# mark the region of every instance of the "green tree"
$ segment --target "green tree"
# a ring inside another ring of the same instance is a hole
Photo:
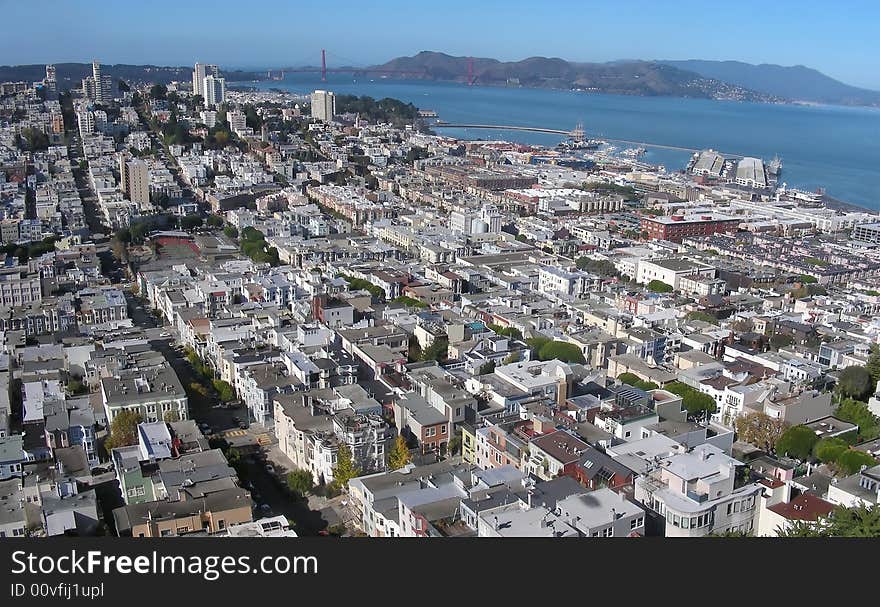
[[[786,425],[781,419],[773,418],[761,412],[755,412],[739,416],[735,421],[735,428],[739,439],[756,446],[766,451],[773,451],[779,438],[785,430]]]
[[[876,459],[869,454],[865,452],[854,449],[848,449],[841,453],[835,461],[836,466],[843,472],[848,475],[854,474],[860,470],[862,466],[871,467],[877,465]]]
[[[541,348],[548,343],[552,341],[550,338],[540,335],[527,339],[526,342],[529,346],[531,350],[531,357],[534,359],[538,359]]]
[[[212,384],[218,395],[218,398],[223,402],[229,402],[235,400],[235,392],[233,387],[228,382],[221,380],[213,380]]]
[[[494,372],[497,364],[493,361],[489,361],[480,366],[478,371],[478,375],[486,375]]]
[[[870,354],[867,362],[865,368],[870,375],[875,386],[880,380],[880,345],[872,344]]]
[[[232,225],[227,225],[224,229],[224,234],[228,237],[234,239],[239,237],[239,233],[236,227]]]
[[[128,92],[132,89],[131,88],[125,80],[121,79],[119,79],[117,84],[119,92],[123,93]]]
[[[216,215],[210,214],[207,219],[207,225],[215,228],[224,226],[224,220],[220,217]]]
[[[671,293],[674,289],[672,286],[662,281],[656,279],[651,281],[647,284],[647,288],[651,291],[657,293]]]
[[[197,215],[188,215],[181,218],[180,221],[180,225],[181,229],[185,230],[189,230],[203,226],[203,219]]]
[[[180,415],[177,409],[170,409],[165,412],[163,416],[163,421],[170,423],[180,421]]]
[[[167,86],[160,84],[156,84],[151,87],[150,92],[150,97],[157,100],[165,99],[167,95]]]
[[[860,400],[866,400],[874,391],[875,385],[869,372],[864,366],[848,366],[840,374],[838,384],[838,390],[845,396],[851,397]]]
[[[137,425],[142,422],[142,417],[139,412],[132,410],[123,410],[116,415],[111,423],[109,435],[105,442],[105,448],[108,452],[112,449],[136,444],[138,440],[137,433]]]
[[[343,490],[347,487],[348,481],[360,475],[361,471],[354,461],[351,450],[345,443],[339,445],[336,460],[336,464],[332,470],[334,479],[333,484],[336,489]]]
[[[841,400],[835,412],[835,417],[842,420],[855,424],[859,426],[859,436],[865,440],[873,438],[880,432],[880,419],[871,412],[866,403],[850,398],[846,398]]]
[[[796,425],[785,430],[777,442],[776,447],[776,452],[780,454],[786,454],[801,460],[807,460],[813,452],[813,448],[818,441],[818,438],[813,430],[803,425]]]
[[[314,483],[312,475],[309,471],[298,469],[288,473],[287,478],[287,484],[291,491],[301,497],[303,497],[313,490],[314,486]]]
[[[837,506],[827,518],[817,524],[809,521],[797,521],[786,529],[779,530],[778,535],[782,537],[880,537],[880,506],[862,506],[847,508],[843,506]]]
[[[433,360],[439,362],[445,361],[448,356],[448,339],[444,337],[438,337],[427,347],[422,350],[420,360],[425,361]]]
[[[542,345],[538,353],[539,359],[543,361],[556,359],[565,362],[578,363],[583,364],[586,362],[582,352],[578,347],[571,343],[559,341],[550,341]]]
[[[771,346],[775,349],[784,348],[793,344],[795,340],[790,335],[779,333],[774,333],[770,338],[769,342]]]
[[[89,393],[89,387],[83,383],[80,379],[75,378],[71,378],[67,385],[67,389],[70,394],[75,396]]]
[[[391,450],[389,451],[388,460],[388,467],[392,470],[397,470],[402,468],[410,462],[410,453],[406,441],[402,435],[398,435],[395,440]]]
[[[834,463],[843,452],[849,449],[849,445],[842,439],[835,437],[820,439],[814,447],[813,452],[814,456],[823,463]]]
[[[697,390],[686,384],[675,381],[663,387],[667,391],[682,397],[684,407],[690,415],[697,416],[705,412],[713,413],[716,409],[716,403],[712,397]]]

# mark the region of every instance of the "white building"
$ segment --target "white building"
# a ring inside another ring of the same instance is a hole
[[[215,107],[224,102],[226,89],[225,78],[211,75],[205,77],[203,81],[204,93],[204,102],[206,108],[210,108]]]
[[[644,504],[665,518],[665,536],[670,537],[698,537],[729,531],[754,532],[758,502],[762,492],[762,486],[757,483],[750,483],[736,488],[736,467],[743,464],[728,456],[719,448],[706,442],[686,452],[683,447],[676,453],[660,458],[649,466],[645,475],[636,479],[634,496],[636,500]],[[638,445],[639,440],[628,445]]]
[[[193,89],[193,94],[205,97],[204,79],[208,76],[212,76],[219,77],[220,74],[218,66],[195,63],[192,79]]]
[[[316,90],[311,95],[311,113],[313,117],[324,122],[328,122],[332,120],[336,113],[336,109],[335,94],[331,92],[322,90]]]

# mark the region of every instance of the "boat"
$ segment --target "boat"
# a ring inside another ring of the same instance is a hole
[[[778,177],[782,170],[782,160],[776,155],[767,165],[767,170],[770,175]]]

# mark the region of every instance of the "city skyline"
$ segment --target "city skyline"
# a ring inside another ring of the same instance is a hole
[[[13,28],[0,43],[0,54],[8,65],[42,63],[89,62],[96,58],[107,64],[191,65],[197,61],[210,61],[228,68],[246,69],[320,64],[320,48],[326,48],[335,64],[369,65],[425,50],[511,61],[533,56],[558,57],[575,62],[601,62],[632,59],[651,60],[703,59],[741,61],[754,64],[805,65],[851,85],[880,90],[880,81],[872,62],[880,50],[871,25],[880,18],[880,6],[856,0],[838,14],[784,1],[768,5],[747,0],[739,5],[735,14],[726,16],[723,29],[692,0],[676,3],[675,9],[638,1],[611,6],[595,3],[557,2],[555,11],[518,2],[486,2],[475,6],[456,1],[446,3],[444,11],[426,12],[414,21],[433,24],[430,28],[405,27],[413,20],[412,8],[395,0],[366,15],[344,0],[331,12],[312,6],[292,6],[276,1],[261,2],[254,11],[240,12],[237,4],[226,0],[213,3],[209,12],[202,3],[179,5],[162,0],[151,5],[157,14],[169,15],[160,29],[130,27],[136,17],[131,7],[119,6],[112,11],[100,10],[102,3],[90,0],[74,4],[53,1],[9,6],[5,9],[11,24],[38,20],[52,35],[35,50],[30,43],[31,28]],[[91,11],[97,26],[88,30],[66,27],[84,11]],[[375,34],[384,27],[395,32],[393,39]],[[634,13],[641,16],[636,23],[623,20]]]

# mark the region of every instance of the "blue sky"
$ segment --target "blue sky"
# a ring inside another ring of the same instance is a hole
[[[143,2],[79,0],[0,0],[0,12],[6,25],[0,38],[0,64],[89,61],[96,57],[105,63],[151,63],[163,65],[189,65],[197,60],[232,67],[253,67],[318,64],[322,47],[328,50],[329,63],[367,65],[424,50],[514,60],[536,55],[561,57],[572,61],[606,61],[620,59],[711,59],[810,66],[850,84],[880,89],[879,47],[880,1],[842,0],[835,2],[780,0],[737,0],[727,3],[687,0],[552,1],[436,0],[432,2],[327,0],[318,3],[289,0],[147,0]]]

